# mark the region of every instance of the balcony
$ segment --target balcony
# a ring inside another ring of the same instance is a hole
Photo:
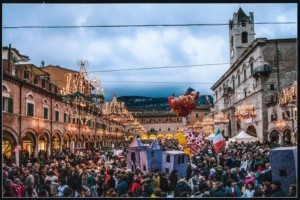
[[[269,75],[267,74],[271,73],[272,69],[271,71],[271,66],[266,64],[264,65],[256,68],[252,71],[252,75],[256,78],[261,75]]]
[[[222,97],[224,98],[228,98],[230,94],[234,92],[232,88],[228,86],[226,86],[225,88],[224,86],[224,91]]]

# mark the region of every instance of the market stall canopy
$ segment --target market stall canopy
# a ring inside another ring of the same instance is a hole
[[[204,139],[206,139],[212,141],[215,136],[215,134],[213,133],[211,134]]]
[[[229,141],[246,142],[251,142],[258,141],[258,138],[247,134],[244,130],[241,130],[237,135],[231,138],[229,138]]]

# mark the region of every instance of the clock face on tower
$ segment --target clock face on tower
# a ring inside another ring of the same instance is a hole
[[[231,55],[230,53],[232,59],[234,56],[234,51],[235,50],[231,49]]]

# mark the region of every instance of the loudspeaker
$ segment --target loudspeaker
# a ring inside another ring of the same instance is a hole
[[[277,180],[281,181],[281,187],[282,189],[285,193],[287,195],[289,191],[289,185],[292,184],[296,184],[297,178],[297,173],[298,169],[297,162],[297,147],[281,147],[270,150],[270,161],[271,167],[272,181]]]

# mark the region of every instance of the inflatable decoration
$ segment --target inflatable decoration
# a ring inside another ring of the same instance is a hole
[[[192,155],[196,155],[204,148],[205,144],[205,135],[206,134],[202,133],[195,134],[193,128],[190,128],[183,133],[178,133],[177,137],[179,145],[178,144],[179,149],[184,151],[189,157]]]
[[[171,112],[173,112],[177,113],[178,116],[186,117],[191,111],[193,109],[196,107],[196,102],[199,97],[200,93],[199,92],[195,93],[191,93],[196,90],[193,90],[195,89],[189,87],[184,95],[180,95],[179,97],[176,97],[174,94],[168,98],[168,102],[171,108],[172,108]]]

